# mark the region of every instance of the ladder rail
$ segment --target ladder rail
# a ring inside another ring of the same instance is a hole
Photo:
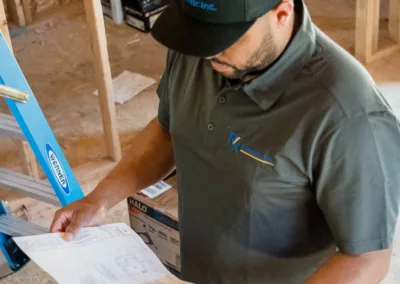
[[[29,176],[24,175],[4,168],[0,168],[0,186],[19,193],[22,195],[54,205],[60,206],[60,202],[57,196],[54,192],[50,184],[46,181],[37,180]]]
[[[40,226],[30,222],[24,220],[18,217],[10,215],[5,215],[5,214],[0,216],[0,231],[7,235],[14,237],[27,236],[44,234],[49,233],[47,229]]]
[[[10,138],[19,140],[26,141],[26,139],[16,120],[10,115],[0,113],[0,135],[10,137]]]

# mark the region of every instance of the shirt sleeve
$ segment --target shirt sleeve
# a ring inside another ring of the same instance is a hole
[[[318,158],[314,168],[314,186],[318,204],[324,215],[339,250],[346,254],[355,255],[377,250],[381,250],[389,248],[393,240],[397,220],[400,192],[400,134],[398,122],[394,115],[389,112],[377,112],[370,114],[364,114],[351,119],[333,131],[321,143]]]
[[[168,89],[169,89],[168,83],[169,79],[169,75],[172,63],[171,62],[171,54],[170,50],[167,55],[167,61],[165,70],[162,76],[159,84],[157,90],[157,94],[160,100],[158,110],[158,120],[159,122],[164,128],[169,129],[170,119],[170,110],[169,97],[169,93]]]

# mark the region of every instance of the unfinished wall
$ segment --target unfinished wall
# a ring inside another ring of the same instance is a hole
[[[38,13],[43,12],[52,8],[58,7],[67,4],[71,2],[76,2],[81,1],[83,0],[27,0],[32,10],[33,16]],[[9,21],[13,21],[12,20],[10,15],[9,2],[14,0],[0,0],[1,1],[3,1],[5,8],[7,18]]]
[[[7,1],[4,1],[3,3],[4,5],[5,13],[7,17],[8,20],[9,18],[9,13]]]
[[[54,7],[59,6],[72,2],[80,1],[82,0],[30,0],[34,2],[35,2],[35,10],[34,10],[36,13],[41,12]]]

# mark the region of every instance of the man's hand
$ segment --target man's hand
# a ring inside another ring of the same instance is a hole
[[[334,284],[338,283],[345,284],[378,284],[384,279],[389,270],[392,250],[390,247],[389,249],[370,252],[363,254],[354,256],[343,254],[342,252],[338,252],[335,254],[312,275],[304,284]]]
[[[62,236],[66,241],[71,241],[74,237],[74,236],[81,228],[86,227],[97,225],[100,220],[105,216],[106,210],[105,206],[103,206],[101,202],[93,201],[86,197],[68,205],[64,207],[56,212],[55,217],[51,226],[50,231],[54,233],[58,232],[63,233]]]
[[[57,212],[50,230],[53,232],[59,232],[64,233],[65,240],[71,240],[74,236],[81,228],[96,225],[104,216],[106,211],[110,209],[118,203],[139,191],[161,180],[173,171],[174,167],[174,154],[170,135],[168,131],[161,126],[156,118],[150,122],[132,142],[130,150],[110,173],[99,184],[88,196],[61,209]]]

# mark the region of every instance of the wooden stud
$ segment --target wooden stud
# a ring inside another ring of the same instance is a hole
[[[19,141],[19,146],[21,150],[21,157],[23,161],[23,166],[24,172],[25,174],[35,178],[39,179],[39,172],[35,156],[29,144],[25,141]]]
[[[364,62],[369,62],[371,58],[374,51],[374,46],[378,47],[377,46],[377,37],[376,32],[380,25],[375,22],[380,19],[377,16],[376,10],[379,5],[379,0],[357,0],[356,9],[356,30],[355,53],[356,57],[360,60]]]
[[[25,27],[26,25],[24,10],[21,0],[8,0],[8,5],[10,13],[11,19],[13,22],[14,23],[20,27]]]
[[[378,51],[379,36],[380,18],[380,0],[373,0],[373,17],[372,22],[373,20],[372,43],[372,53],[374,53]]]
[[[389,55],[400,50],[400,44],[394,44],[373,54],[370,60],[371,62],[374,61],[381,59],[388,56]]]
[[[30,25],[33,21],[33,7],[31,5],[31,0],[22,0],[23,10],[24,12],[26,25]]]
[[[84,0],[87,21],[89,28],[94,65],[94,69],[98,88],[100,105],[102,116],[103,126],[106,138],[107,150],[110,157],[115,161],[119,161],[121,158],[121,147],[116,122],[116,116],[111,73],[108,54],[106,35],[103,16],[101,2],[96,0]]]
[[[391,38],[396,42],[400,44],[400,0],[390,0],[389,13],[389,33]]]
[[[8,28],[7,20],[4,7],[2,0],[0,0],[0,29],[2,32],[4,36],[10,47],[12,49],[10,36]]]

